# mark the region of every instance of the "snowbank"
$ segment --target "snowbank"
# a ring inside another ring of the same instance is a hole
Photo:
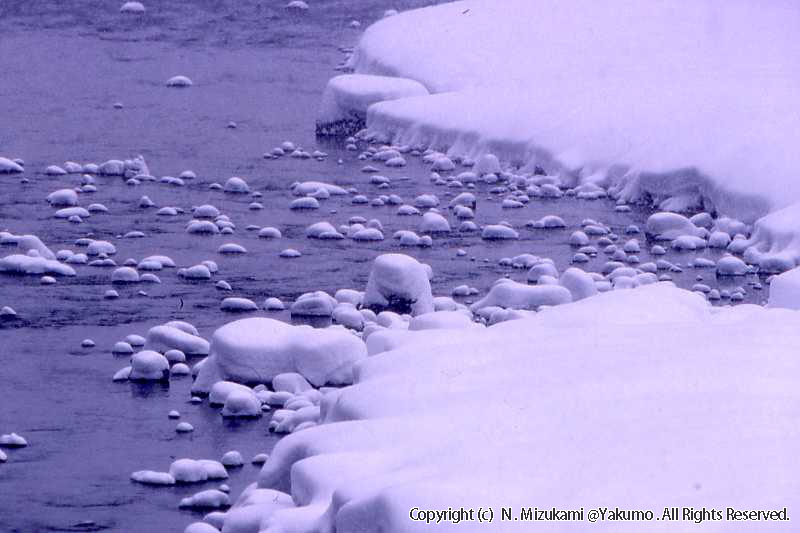
[[[652,199],[666,208],[707,207],[751,222],[771,210],[800,200],[800,184],[793,178],[800,167],[800,153],[791,146],[793,132],[800,131],[800,105],[796,97],[800,72],[800,50],[795,44],[800,28],[800,7],[796,3],[704,0],[684,5],[617,0],[600,4],[589,0],[469,0],[409,11],[381,20],[366,30],[351,62],[357,73],[417,80],[433,94],[375,103],[368,110],[367,125],[371,133],[398,144],[430,146],[473,158],[490,150],[503,160],[584,177],[599,171],[618,196],[630,201]],[[610,165],[624,165],[607,174]]]
[[[356,385],[325,395],[322,405],[323,424],[292,434],[279,441],[259,475],[258,488],[290,490],[297,509],[263,509],[262,522],[271,530],[371,531],[398,532],[418,529],[409,519],[409,508],[433,509],[537,506],[541,509],[590,509],[599,506],[655,510],[659,516],[669,501],[699,508],[781,509],[800,490],[795,457],[800,438],[793,422],[800,398],[795,384],[800,377],[796,312],[755,307],[713,308],[700,296],[662,283],[631,290],[606,293],[482,330],[413,332],[398,349],[365,359],[356,368]],[[641,523],[621,529],[616,521],[591,524],[598,531],[641,531]],[[492,530],[529,531],[530,524],[509,522],[493,524]],[[472,530],[478,525],[442,523],[436,529]],[[568,524],[558,531],[584,531],[586,521]]]

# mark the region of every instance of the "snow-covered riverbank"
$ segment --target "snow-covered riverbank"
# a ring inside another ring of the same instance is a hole
[[[695,508],[781,509],[799,489],[793,451],[800,442],[792,420],[800,403],[795,384],[800,375],[796,329],[797,312],[750,305],[713,309],[698,295],[663,283],[615,291],[486,328],[450,318],[446,312],[412,318],[410,325],[368,329],[367,345],[371,356],[355,365],[355,386],[326,393],[321,402],[321,425],[293,433],[279,442],[255,485],[246,491],[224,519],[225,532],[330,531],[418,531],[427,527],[408,518],[410,509],[527,507],[574,509],[604,506],[654,510],[659,517],[671,501]],[[495,519],[491,531],[528,531],[531,525]],[[290,490],[295,506],[270,504],[278,490]],[[453,530],[478,528],[478,524],[455,524],[445,521],[435,527]],[[618,522],[593,523],[599,531],[621,531]],[[557,531],[583,531],[586,522],[561,524]],[[691,525],[670,524],[670,532],[699,527]],[[628,530],[642,531],[643,523],[631,523]],[[731,529],[705,525],[715,532]],[[773,531],[789,531],[778,523]]]
[[[368,27],[350,63],[357,73],[384,76],[385,88],[396,78],[398,88],[416,80],[432,94],[400,98],[387,88],[387,97],[368,108],[367,125],[372,139],[448,151],[449,155],[473,158],[490,150],[506,161],[532,170],[536,166],[562,175],[567,183],[590,182],[608,186],[623,201],[652,201],[661,208],[680,211],[702,209],[752,222],[773,211],[800,201],[796,176],[800,162],[793,138],[800,129],[800,110],[796,96],[800,82],[800,61],[795,37],[800,31],[800,9],[793,2],[705,1],[679,6],[667,1],[654,4],[622,0],[600,4],[583,0],[565,2],[513,0],[505,2],[470,0],[405,12]],[[754,244],[783,261],[798,264],[800,247],[766,232],[774,226],[764,223]]]

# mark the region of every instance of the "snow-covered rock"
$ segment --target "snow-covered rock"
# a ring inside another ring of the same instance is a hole
[[[138,283],[140,280],[140,276],[136,269],[129,267],[126,266],[115,269],[112,275],[112,283]]]
[[[559,279],[559,283],[570,291],[573,301],[577,301],[597,294],[598,292],[594,279],[587,272],[575,267],[566,269]]]
[[[230,418],[253,418],[262,416],[261,403],[255,394],[250,389],[246,390],[236,390],[231,392],[225,399],[223,408],[221,413],[223,417]],[[224,460],[222,464],[226,464]]]
[[[169,363],[165,357],[160,353],[150,350],[144,350],[131,355],[131,371],[129,375],[129,380],[153,381],[164,380],[168,379],[169,373]]]
[[[160,472],[147,470],[133,472],[130,477],[133,481],[144,484],[151,485],[174,485],[176,482],[175,478],[170,474],[166,472]]]
[[[120,11],[121,13],[130,14],[143,14],[145,11],[145,6],[141,2],[135,1],[127,1],[121,6]]]
[[[225,193],[244,194],[249,193],[250,189],[247,183],[243,178],[239,177],[230,177],[226,182],[223,189]]]
[[[281,311],[285,309],[285,305],[279,298],[275,297],[270,297],[265,300],[264,305],[264,309],[270,311]]]
[[[291,202],[289,206],[291,210],[312,210],[319,209],[320,205],[319,201],[314,197],[307,196],[305,197],[297,198]]]
[[[46,259],[37,255],[33,255],[12,254],[0,259],[0,273],[25,274],[31,275],[54,274],[64,276],[76,276],[75,270],[68,265],[63,264],[53,259]]]
[[[718,260],[716,266],[716,272],[718,276],[740,276],[745,275],[749,272],[749,268],[745,262],[735,256],[727,255]]]
[[[230,497],[225,493],[216,489],[210,489],[202,491],[191,496],[182,499],[179,504],[180,508],[203,509],[223,509],[230,506]]]
[[[487,240],[511,240],[520,238],[518,232],[512,228],[501,224],[494,224],[492,225],[488,225],[483,228],[481,235],[482,239]]]
[[[167,87],[180,88],[184,88],[191,87],[193,84],[192,80],[188,77],[183,75],[177,75],[168,79],[166,83]]]
[[[338,195],[348,195],[347,190],[334,184],[316,181],[307,181],[293,184],[291,188],[293,194],[297,196],[314,196],[321,191],[323,191],[331,196]]]
[[[10,159],[4,157],[0,157],[0,174],[11,174],[20,173],[24,172],[24,168],[16,162]]]
[[[424,265],[409,256],[401,254],[383,254],[375,259],[368,281],[363,301],[365,307],[382,310],[387,308],[418,315],[434,311],[433,302],[428,272]]]
[[[151,327],[147,334],[146,346],[148,349],[166,352],[171,349],[177,349],[188,355],[208,355],[210,347],[208,341],[197,335],[197,331],[193,329],[184,327],[181,329],[180,324],[172,322],[167,324]]]
[[[21,253],[29,254],[30,251],[35,251],[37,255],[46,259],[56,259],[55,255],[36,235],[29,235],[15,236],[9,235],[8,240],[4,239],[3,242],[16,242],[17,248]]]
[[[336,299],[323,291],[316,291],[303,294],[290,306],[290,313],[295,316],[331,316],[336,305]]]
[[[220,310],[231,312],[247,312],[256,311],[259,309],[257,304],[248,298],[238,297],[228,297],[223,299],[220,305]]]
[[[422,217],[422,222],[420,226],[420,231],[424,233],[449,233],[451,228],[446,218],[441,215],[442,214],[428,211]]]
[[[12,448],[18,448],[27,447],[28,443],[26,439],[22,436],[14,432],[13,433],[0,435],[0,446]]]
[[[569,289],[559,285],[528,285],[505,279],[501,279],[493,285],[489,292],[485,297],[473,304],[470,308],[475,312],[485,307],[494,306],[505,308],[534,310],[541,306],[552,306],[572,302],[572,295]]]
[[[646,228],[647,233],[659,240],[673,240],[683,236],[699,237],[699,230],[689,219],[682,215],[675,213],[665,212],[651,214],[647,221]]]
[[[76,206],[78,203],[78,195],[74,189],[61,189],[51,193],[47,196],[47,200],[52,206],[67,207]]]
[[[192,390],[207,393],[215,382],[224,379],[245,383],[268,383],[277,375],[288,372],[296,372],[302,375],[315,386],[329,384],[344,384],[352,381],[352,367],[354,363],[366,356],[366,347],[362,341],[342,328],[315,329],[308,326],[293,326],[271,319],[258,317],[231,322],[217,330],[212,337],[210,356],[199,364],[199,370]]]

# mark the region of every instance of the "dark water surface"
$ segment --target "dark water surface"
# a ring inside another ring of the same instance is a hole
[[[17,432],[29,439],[29,448],[8,451],[9,461],[0,465],[0,531],[179,531],[199,515],[176,509],[181,497],[216,484],[156,489],[129,482],[129,473],[141,469],[166,470],[173,458],[217,458],[235,448],[246,458],[270,450],[277,438],[267,432],[268,417],[252,422],[226,422],[209,406],[188,404],[190,378],[174,378],[168,386],[112,383],[111,376],[128,361],[111,355],[111,345],[131,333],[144,335],[149,327],[174,319],[189,320],[208,338],[215,328],[235,317],[218,310],[223,296],[245,296],[259,303],[271,295],[288,301],[309,290],[364,289],[372,259],[381,252],[401,250],[390,236],[399,229],[418,229],[420,218],[395,216],[396,207],[353,206],[348,198],[332,197],[316,213],[289,211],[289,183],[316,179],[356,187],[370,198],[394,192],[410,203],[417,194],[434,191],[445,203],[454,190],[431,186],[425,165],[411,157],[407,168],[380,170],[393,181],[390,190],[379,190],[360,169],[365,164],[335,141],[316,141],[313,124],[322,89],[343,57],[340,46],[353,46],[359,33],[347,25],[354,18],[366,25],[391,7],[403,9],[433,2],[319,1],[304,16],[286,14],[281,1],[151,1],[143,18],[118,14],[119,2],[2,0],[0,10],[0,156],[24,158],[30,183],[20,185],[20,176],[0,176],[0,230],[38,235],[54,251],[67,247],[81,253],[74,240],[88,236],[115,242],[117,264],[155,254],[170,255],[180,267],[212,259],[221,267],[212,282],[187,282],[169,268],[157,273],[163,283],[118,287],[119,300],[104,300],[112,269],[77,265],[78,276],[42,287],[37,276],[0,276],[0,306],[11,305],[20,319],[0,323],[0,433]],[[498,259],[527,252],[552,257],[563,271],[574,252],[565,242],[585,217],[607,223],[620,235],[628,224],[644,225],[648,212],[635,207],[630,213],[614,213],[612,201],[535,200],[521,210],[502,210],[483,185],[478,187],[478,224],[509,220],[522,234],[518,242],[485,243],[477,235],[436,237],[432,249],[401,249],[434,267],[433,292],[447,296],[453,287],[465,283],[485,291],[500,275],[525,280],[525,272],[498,266]],[[80,195],[80,205],[102,202],[111,213],[94,215],[80,224],[54,219],[44,197],[54,190],[79,184],[79,176],[45,176],[45,166],[71,160],[83,163],[127,158],[143,154],[155,176],[174,175],[191,168],[199,177],[181,188],[154,182],[128,187],[121,178],[97,177],[97,193]],[[189,214],[166,218],[137,206],[140,196],[147,195],[160,207],[214,204],[238,226],[234,235],[198,236],[184,233]],[[354,215],[381,219],[388,239],[379,243],[307,240],[303,229],[317,220],[341,225]],[[330,153],[326,160],[264,159],[261,155],[285,140]],[[244,176],[265,208],[256,212],[247,208],[253,197],[209,190],[208,184]],[[562,230],[529,230],[523,223],[550,214],[563,216],[570,228]],[[254,478],[257,470],[248,464],[229,479],[233,497]],[[177,435],[166,413],[175,408],[196,428],[193,434]],[[710,286],[719,286],[712,273],[688,268],[674,279],[689,288],[699,272]],[[249,225],[278,227],[285,237],[270,242],[245,229]],[[178,73],[191,77],[195,85],[186,90],[167,89],[165,81]],[[241,243],[249,252],[236,258],[215,253],[219,244]],[[289,246],[304,253],[296,260],[280,259],[278,253]],[[134,228],[147,234],[142,240],[117,238]],[[213,284],[223,278],[233,286],[232,293],[220,293]],[[607,259],[602,253],[584,268],[599,270]],[[683,264],[696,254],[671,254],[667,258]],[[767,295],[748,289],[750,301],[760,302]],[[80,348],[83,338],[94,339],[97,348]],[[651,260],[641,236],[643,261]],[[700,255],[715,258],[721,254],[705,250]]]

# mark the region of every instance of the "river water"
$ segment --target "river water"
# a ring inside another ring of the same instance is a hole
[[[30,183],[22,184],[19,176],[0,175],[0,230],[38,235],[50,248],[79,250],[75,239],[88,236],[115,242],[117,263],[154,254],[169,255],[182,267],[212,258],[221,268],[214,278],[229,281],[234,291],[222,295],[211,282],[189,283],[170,270],[158,271],[162,284],[118,288],[120,299],[104,300],[112,270],[81,265],[77,276],[43,287],[38,278],[0,275],[0,304],[13,306],[20,318],[0,323],[0,434],[15,431],[28,438],[28,448],[7,451],[10,460],[0,466],[0,531],[178,531],[202,515],[177,509],[178,500],[201,487],[152,488],[129,482],[130,472],[143,469],[166,470],[176,457],[219,458],[227,450],[238,449],[246,458],[270,450],[278,438],[267,431],[268,417],[248,422],[227,422],[205,404],[189,404],[190,378],[174,378],[168,385],[114,384],[110,377],[128,361],[110,354],[113,343],[132,333],[144,335],[149,327],[174,319],[191,321],[205,337],[234,316],[219,311],[222,296],[245,296],[259,303],[271,295],[288,301],[309,290],[364,289],[373,257],[401,249],[389,236],[398,229],[417,229],[420,220],[396,216],[392,207],[357,206],[333,197],[316,213],[289,211],[293,181],[318,180],[354,187],[371,197],[389,191],[408,201],[423,192],[449,193],[430,184],[427,167],[412,157],[407,168],[381,171],[393,180],[390,191],[379,190],[361,170],[364,164],[338,141],[314,138],[314,120],[322,89],[344,57],[341,48],[354,45],[360,30],[348,27],[354,18],[365,26],[391,7],[404,9],[432,2],[406,0],[398,2],[325,0],[300,16],[286,13],[281,2],[249,0],[163,0],[150,2],[145,16],[121,16],[115,3],[97,0],[44,1],[4,0],[0,7],[0,156],[24,158]],[[447,296],[453,287],[465,283],[484,291],[503,274],[524,281],[526,272],[499,266],[498,259],[526,252],[553,258],[560,270],[567,267],[574,251],[565,240],[585,217],[600,220],[621,234],[630,223],[643,227],[649,211],[614,212],[612,202],[568,199],[533,202],[523,210],[502,210],[498,201],[480,201],[477,223],[508,221],[521,230],[519,241],[490,243],[454,233],[427,249],[403,249],[434,267],[433,292]],[[53,190],[78,185],[78,176],[45,176],[44,167],[73,160],[85,163],[132,157],[142,153],[155,176],[174,175],[191,168],[199,177],[181,188],[153,182],[128,187],[121,178],[97,177],[97,192],[81,196],[81,205],[100,202],[110,210],[75,225],[55,218],[44,198]],[[205,237],[185,234],[189,214],[166,218],[138,207],[139,197],[146,194],[160,207],[214,204],[238,226],[234,234]],[[310,241],[303,236],[306,225],[323,220],[343,225],[353,214],[382,220],[387,238],[384,242]],[[209,190],[209,183],[245,176],[252,190],[261,191],[264,210],[249,210],[250,197]],[[262,155],[285,140],[330,154],[325,160],[265,159]],[[551,231],[523,229],[525,221],[550,214],[562,215],[570,229]],[[710,286],[741,285],[743,280],[719,283],[708,273],[687,268],[674,279],[688,288],[700,272]],[[257,470],[249,464],[231,473],[232,496],[253,480]],[[177,434],[166,414],[175,408],[196,427],[192,434]],[[279,227],[285,236],[278,241],[259,239],[246,225]],[[185,90],[167,89],[165,81],[178,73],[191,77],[195,86]],[[218,246],[229,241],[244,245],[249,253],[234,257],[216,254]],[[291,246],[304,254],[295,260],[280,259],[277,253]],[[134,228],[147,234],[142,240],[118,238]],[[668,259],[683,264],[695,255],[670,253]],[[748,289],[748,301],[761,302],[767,295]],[[607,258],[602,254],[585,268],[599,269]],[[86,337],[97,342],[94,349],[80,347]],[[643,241],[642,261],[652,260]],[[715,259],[721,254],[705,250],[701,255]],[[269,315],[288,321],[287,313]],[[492,196],[479,187],[482,200]]]

